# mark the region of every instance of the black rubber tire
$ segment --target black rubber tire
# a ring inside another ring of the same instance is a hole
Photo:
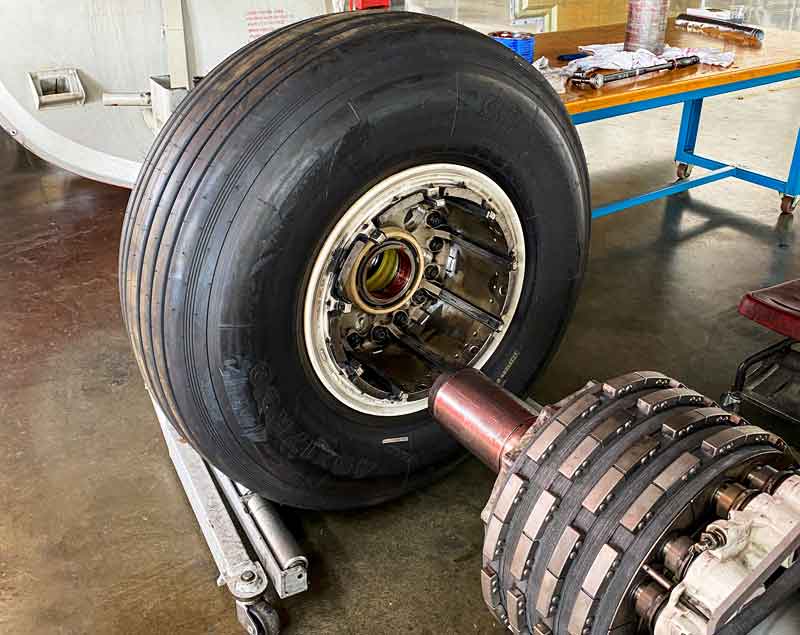
[[[309,365],[299,328],[305,280],[320,244],[339,216],[367,189],[395,172],[424,163],[446,161],[482,170],[504,188],[518,209],[526,236],[527,272],[520,306],[502,344],[484,370],[514,390],[523,390],[554,353],[570,316],[585,269],[590,225],[589,181],[580,141],[562,103],[546,81],[519,57],[490,39],[455,23],[417,14],[389,12],[327,15],[290,26],[245,46],[203,79],[164,127],[146,160],[130,200],[123,232],[120,260],[122,306],[133,347],[152,397],[186,439],[219,469],[275,501],[305,508],[336,509],[374,504],[402,494],[434,478],[461,455],[458,446],[423,413],[378,421],[345,408],[321,387]],[[409,443],[385,445],[383,438],[407,435]]]
[[[257,631],[255,635],[280,635],[281,629],[281,623],[280,618],[276,610],[266,602],[262,600],[248,608],[248,612],[251,618],[257,624]]]

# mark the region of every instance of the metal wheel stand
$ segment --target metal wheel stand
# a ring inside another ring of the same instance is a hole
[[[299,546],[281,519],[274,505],[254,492],[235,482],[207,463],[174,429],[159,406],[153,403],[171,458],[220,574],[217,582],[218,586],[226,586],[234,599],[237,618],[249,635],[277,635],[280,629],[279,617],[267,599],[270,584],[280,599],[304,592],[308,589],[307,572],[308,560],[301,552]]]

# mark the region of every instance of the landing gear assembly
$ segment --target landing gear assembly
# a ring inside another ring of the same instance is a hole
[[[637,372],[604,382],[590,382],[581,390],[537,413],[477,371],[466,370],[440,377],[433,389],[430,408],[434,418],[499,475],[482,516],[485,526],[481,578],[484,600],[497,619],[516,634],[596,635],[605,634],[702,635],[747,634],[772,613],[771,634],[796,632],[798,615],[773,613],[800,585],[800,565],[794,564],[800,544],[800,476],[783,440],[718,407],[713,401],[658,372]]]

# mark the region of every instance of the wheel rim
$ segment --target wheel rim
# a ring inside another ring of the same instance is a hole
[[[497,183],[480,171],[453,164],[429,164],[401,171],[374,186],[343,214],[315,258],[304,297],[303,332],[305,347],[315,375],[328,392],[341,403],[357,411],[374,416],[389,417],[419,412],[426,407],[428,390],[440,372],[466,367],[482,368],[503,340],[520,300],[525,276],[525,245],[521,222],[512,201]]]

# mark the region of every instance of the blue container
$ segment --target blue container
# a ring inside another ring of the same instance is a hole
[[[519,32],[500,31],[489,34],[492,38],[518,54],[529,63],[533,63],[535,46],[535,38],[533,34],[529,33]]]

